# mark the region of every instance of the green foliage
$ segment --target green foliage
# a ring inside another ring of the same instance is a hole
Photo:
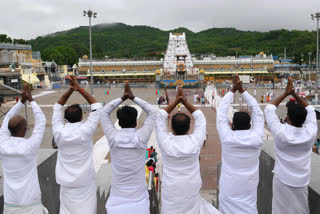
[[[54,60],[56,63],[60,65],[65,64],[71,64],[69,65],[76,63],[78,59],[76,52],[73,48],[68,46],[66,47],[60,46],[56,46],[58,47],[49,47],[45,49],[41,52],[43,60],[50,61]]]
[[[27,42],[23,39],[13,39],[13,43],[16,44],[27,44]]]
[[[186,32],[187,42],[191,53],[196,56],[213,53],[219,56],[237,55],[255,55],[261,52],[280,56],[284,56],[284,47],[287,51],[287,56],[299,56],[303,55],[304,62],[308,61],[308,52],[313,52],[312,57],[315,58],[316,48],[316,33],[307,31],[289,31],[284,29],[267,32],[245,31],[238,30],[234,28],[213,28],[196,33],[184,28],[180,28],[169,31],[163,31],[156,28],[145,26],[131,26],[119,23],[117,24],[103,24],[92,26],[92,42],[93,58],[102,58],[107,55],[110,58],[120,57],[133,58],[160,58],[164,56],[161,53],[166,51],[170,32]],[[89,55],[89,35],[87,26],[82,26],[67,31],[59,32],[27,41],[27,43],[32,45],[33,50],[41,52],[43,60],[54,60],[59,64],[72,64],[77,62],[78,58],[84,55]],[[0,41],[7,38],[0,34]]]
[[[22,44],[27,44],[27,42],[23,39],[13,39],[13,40],[5,34],[0,34],[0,43],[7,43]]]
[[[0,43],[12,43],[12,39],[5,34],[0,34]]]

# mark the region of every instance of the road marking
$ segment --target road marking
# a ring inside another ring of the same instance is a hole
[[[32,96],[34,98],[40,97],[43,96],[57,92],[55,91],[41,91],[40,93]],[[2,105],[5,107],[11,107],[15,105],[16,103],[15,99],[14,101],[10,101]]]

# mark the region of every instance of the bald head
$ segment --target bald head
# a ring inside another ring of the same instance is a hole
[[[187,115],[183,113],[176,113],[172,118],[172,130],[175,135],[186,135],[188,132],[190,128],[190,117]]]
[[[27,124],[26,120],[22,117],[18,115],[19,116],[15,116],[10,119],[8,126],[9,131],[10,131],[12,136],[19,137],[24,137],[26,132],[26,124]]]

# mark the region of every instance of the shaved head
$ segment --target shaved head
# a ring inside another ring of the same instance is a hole
[[[190,117],[187,115],[183,113],[178,113],[174,115],[173,114],[172,121],[172,129],[175,135],[186,135],[188,132],[190,128]]]
[[[12,136],[19,137],[24,137],[24,136],[26,132],[26,125],[27,123],[25,119],[21,116],[17,115],[17,116],[12,117],[9,122],[8,127],[9,131],[10,131]]]

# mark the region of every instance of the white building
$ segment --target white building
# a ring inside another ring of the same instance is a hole
[[[192,58],[187,45],[186,37],[185,33],[170,33],[169,38],[167,49],[165,54],[163,67],[164,71],[167,75],[175,75],[177,70],[181,75],[189,74],[192,72],[193,66]]]

